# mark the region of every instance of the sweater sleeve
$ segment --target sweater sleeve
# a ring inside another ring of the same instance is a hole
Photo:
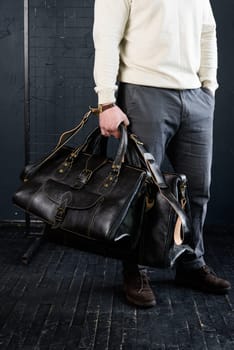
[[[217,79],[217,48],[216,29],[216,25],[212,10],[211,5],[209,0],[204,0],[203,21],[202,31],[201,38],[201,60],[199,72],[199,77],[203,87],[206,87],[215,92],[218,86]]]
[[[130,6],[130,0],[95,0],[93,35],[95,51],[94,70],[95,90],[98,95],[98,103],[100,104],[112,102],[115,102],[115,92],[117,88],[116,83],[119,67],[119,45],[123,37],[126,24],[129,18]]]

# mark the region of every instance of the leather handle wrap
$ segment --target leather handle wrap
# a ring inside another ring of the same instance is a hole
[[[115,170],[116,169],[117,171],[120,170],[127,148],[128,142],[128,135],[127,130],[123,124],[122,122],[119,127],[121,133],[121,137],[119,146],[116,154],[115,159],[113,162],[112,168]]]

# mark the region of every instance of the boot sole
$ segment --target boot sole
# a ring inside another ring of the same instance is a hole
[[[154,307],[156,304],[156,300],[154,300],[147,302],[141,302],[132,298],[128,295],[126,295],[126,299],[127,299],[129,303],[142,307],[147,308]]]
[[[223,295],[228,294],[228,293],[231,289],[231,287],[219,289],[216,289],[216,290],[212,288],[199,287],[191,284],[187,284],[184,282],[179,281],[175,281],[175,283],[176,285],[181,287],[193,289],[199,291],[201,291],[207,293],[219,295]]]

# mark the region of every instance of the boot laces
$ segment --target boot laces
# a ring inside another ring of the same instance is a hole
[[[216,276],[216,274],[213,269],[206,265],[202,267],[201,270],[202,270],[204,274],[212,274]]]
[[[138,293],[141,293],[144,289],[144,288],[149,286],[149,280],[150,280],[146,273],[144,272],[140,272],[140,290],[139,288]]]

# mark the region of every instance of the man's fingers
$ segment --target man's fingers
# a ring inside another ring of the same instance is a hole
[[[115,138],[119,138],[121,134],[120,133],[118,127],[122,122],[125,126],[129,126],[129,121],[125,113],[117,106],[114,107],[109,109],[99,114],[99,127],[100,125],[102,135],[107,136],[113,135]]]
[[[130,124],[129,120],[125,114],[125,117],[123,121],[124,125],[127,126]]]
[[[118,131],[114,131],[116,132],[112,132],[112,136],[113,136],[118,139],[121,137],[121,133]]]
[[[108,130],[101,128],[101,134],[106,137],[113,136],[116,138],[120,138],[121,136],[121,134],[119,130]]]
[[[101,129],[101,134],[106,137],[108,137],[112,134],[110,132],[103,128],[99,128]]]

